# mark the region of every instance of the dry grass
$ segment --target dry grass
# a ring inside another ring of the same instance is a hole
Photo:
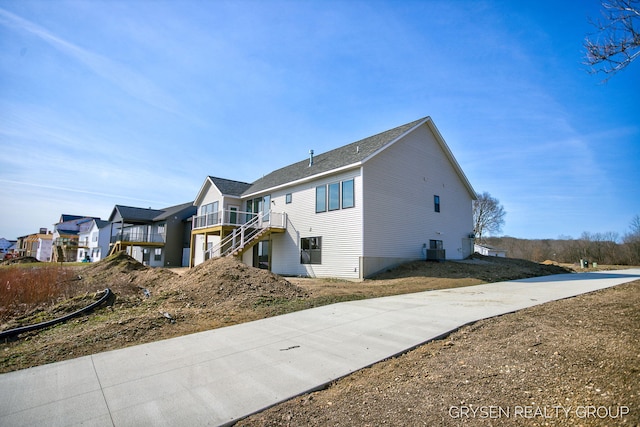
[[[70,289],[71,282],[76,276],[74,268],[52,264],[27,268],[19,266],[0,267],[0,322],[28,311],[42,304],[53,304],[62,297],[67,297],[67,293]]]

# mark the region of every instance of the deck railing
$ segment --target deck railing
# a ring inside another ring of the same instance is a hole
[[[286,213],[280,213],[269,211],[263,213],[253,214],[253,217],[248,221],[234,229],[232,233],[223,238],[219,243],[207,249],[204,254],[205,260],[214,257],[222,257],[230,255],[242,249],[247,245],[252,243],[255,239],[260,237],[264,231],[274,228],[280,228],[285,229],[287,220]]]
[[[217,226],[241,226],[249,222],[259,215],[257,213],[233,210],[226,209],[201,215],[197,215],[193,217],[193,229],[207,228]]]
[[[163,234],[153,233],[148,233],[136,231],[126,231],[126,230],[122,232],[115,235],[111,236],[110,243],[123,242],[146,243],[165,243],[165,237]]]
[[[61,246],[59,247],[65,246],[69,247],[72,246],[77,247],[78,245],[78,241],[77,239],[63,238],[58,238],[54,239],[53,244],[55,246]]]

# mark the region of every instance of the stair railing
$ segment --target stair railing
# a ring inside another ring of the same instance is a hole
[[[242,249],[256,237],[261,232],[268,226],[269,222],[263,220],[269,218],[270,210],[265,213],[260,212],[250,220],[241,226],[234,229],[232,233],[225,237],[218,243],[205,251],[205,260],[216,256],[223,257],[228,256]]]

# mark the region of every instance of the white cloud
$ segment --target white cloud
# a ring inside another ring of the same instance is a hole
[[[90,51],[70,42],[60,38],[38,25],[0,8],[0,23],[19,29],[35,36],[44,41],[56,49],[83,64],[101,77],[111,82],[130,95],[148,104],[164,111],[179,115],[184,116],[177,101],[158,87],[151,81],[138,73],[108,58]]]

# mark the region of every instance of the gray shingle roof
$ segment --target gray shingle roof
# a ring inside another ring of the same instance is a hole
[[[397,138],[427,119],[423,118],[378,134],[335,149],[325,153],[314,155],[313,165],[309,167],[309,158],[304,160],[274,171],[257,180],[243,191],[242,195],[251,194],[326,172],[360,162],[367,158]]]
[[[193,215],[196,213],[196,208],[193,204],[193,202],[189,202],[165,208],[164,208],[162,213],[154,218],[154,221],[158,221],[166,219],[171,216],[176,216],[181,217],[184,219]]]
[[[147,208],[132,207],[128,206],[116,205],[109,219],[111,221],[118,221],[123,220],[126,222],[134,222],[149,223],[153,222],[154,218],[163,213],[163,210],[159,210]]]
[[[96,220],[96,225],[97,225],[99,229],[101,229],[110,224],[109,221],[101,220]]]
[[[248,183],[221,178],[210,176],[208,176],[222,194],[227,195],[240,197],[252,184]]]
[[[182,220],[195,214],[196,209],[193,205],[193,201],[185,203],[161,209],[157,209],[133,207],[120,205],[116,205],[109,219],[109,221],[115,222],[123,220],[124,222],[144,224],[149,224],[154,222],[163,220],[173,215],[183,216]]]

